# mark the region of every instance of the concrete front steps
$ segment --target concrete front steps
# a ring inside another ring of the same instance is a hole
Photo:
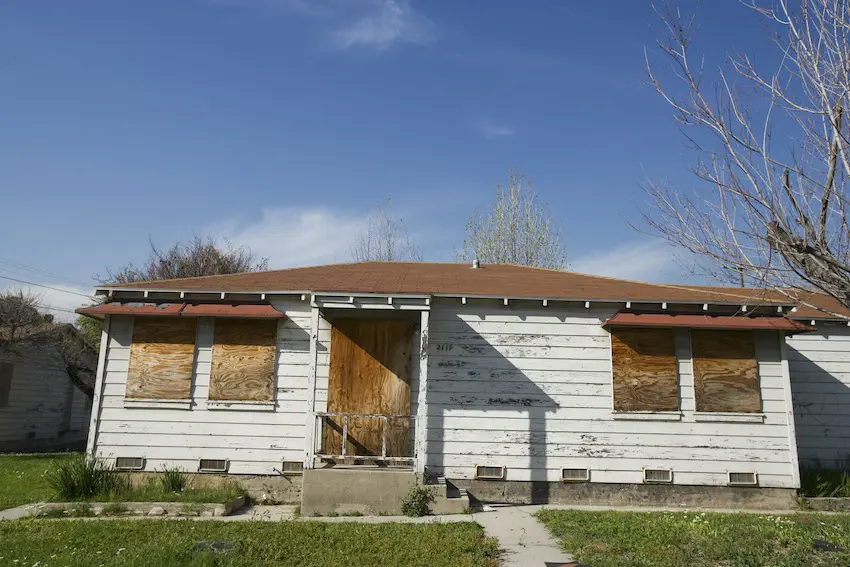
[[[301,501],[301,513],[303,517],[338,515],[401,515],[401,504],[406,495],[418,484],[423,484],[421,476],[411,470],[351,467],[331,467],[305,470],[303,474]],[[432,514],[441,515],[463,513],[469,509],[469,498],[466,490],[456,488],[441,478],[436,483],[427,485],[433,492],[434,500],[429,507]]]

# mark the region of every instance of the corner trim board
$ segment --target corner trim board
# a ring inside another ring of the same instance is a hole
[[[315,413],[316,381],[319,326],[320,311],[315,302],[311,308],[311,319],[309,353],[309,368],[307,376],[306,424],[305,437],[304,469],[312,469],[316,449],[315,444],[317,424]]]
[[[415,424],[415,469],[417,473],[424,474],[427,457],[427,419],[428,415],[427,386],[428,371],[429,311],[421,311],[420,316],[420,329],[419,378],[419,388],[417,400],[417,412]]]
[[[109,345],[112,317],[106,314],[104,323],[102,327],[100,347],[93,394],[89,433],[87,441],[86,454],[88,459],[94,458],[96,449],[96,441],[98,433],[99,419],[102,409],[102,394],[106,371],[107,352]]]
[[[781,369],[783,380],[783,386],[786,405],[786,416],[789,444],[789,451],[791,459],[792,475],[793,483],[795,488],[799,488],[801,485],[798,450],[796,441],[795,420],[789,368],[787,341],[785,336],[777,333],[780,344],[780,349]]]

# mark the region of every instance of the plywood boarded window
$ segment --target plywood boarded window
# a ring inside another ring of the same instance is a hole
[[[248,401],[272,401],[274,397],[274,376],[276,349],[277,320],[225,319],[215,320],[215,326],[209,396],[209,400]]]
[[[693,330],[691,334],[695,388],[696,408],[697,412],[761,412],[760,391],[753,333],[751,331],[705,330]]]
[[[349,417],[346,435],[346,455],[382,456],[385,426],[386,430],[386,457],[410,457],[410,352],[414,326],[411,322],[386,320],[340,319],[334,321],[331,338],[327,411],[331,413],[363,414],[389,417]],[[325,420],[323,454],[342,455],[344,419],[340,417],[332,417]]]
[[[189,399],[193,370],[196,324],[195,319],[185,319],[164,317],[138,318],[133,321],[133,337],[130,352],[129,369],[125,394],[127,398],[162,399]]]
[[[672,329],[626,328],[613,328],[611,332],[613,367],[614,409],[618,411],[675,411],[679,409],[678,385],[674,334]]]
[[[14,367],[14,365],[10,363],[0,363],[0,407],[5,407],[9,405],[9,401]]]

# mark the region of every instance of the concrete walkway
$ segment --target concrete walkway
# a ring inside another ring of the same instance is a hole
[[[536,520],[532,514],[541,508],[538,506],[496,506],[487,508],[493,510],[473,514],[475,521],[481,525],[489,536],[498,538],[503,554],[502,558],[504,566],[514,566],[543,567],[547,565],[561,565],[573,561],[572,557],[562,551],[560,545],[549,534],[544,525]]]
[[[0,520],[15,520],[24,518],[30,516],[33,510],[39,506],[39,502],[34,504],[29,504],[13,508],[2,510],[0,510]]]

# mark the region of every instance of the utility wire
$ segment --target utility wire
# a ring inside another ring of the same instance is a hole
[[[84,297],[88,299],[95,299],[91,296],[84,294],[59,288],[36,283],[7,276],[1,275],[0,274],[0,278],[16,282],[52,290]]]
[[[58,280],[63,283],[66,283],[72,279],[40,268],[11,260],[11,259],[0,256],[0,263],[5,264],[13,268],[20,270],[24,270],[31,273],[44,275]]]

